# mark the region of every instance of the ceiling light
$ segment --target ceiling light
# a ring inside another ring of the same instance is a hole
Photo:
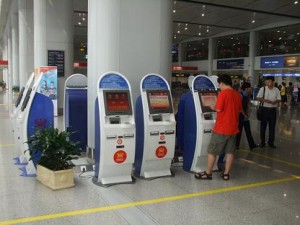
[[[278,33],[281,31],[277,30]]]
[[[283,39],[281,38],[283,37],[279,37],[279,40]]]
[[[250,22],[254,23],[257,21],[253,20]]]
[[[185,30],[188,30],[188,27],[185,27]]]
[[[81,25],[83,23],[79,22],[78,21],[78,25]]]
[[[209,29],[207,29],[206,32],[209,32]]]
[[[203,17],[206,15],[203,13],[200,15]]]
[[[176,11],[177,10],[173,9],[173,13],[176,13]]]
[[[298,36],[300,33],[297,33]]]
[[[177,32],[179,35],[180,31],[180,30],[178,30]]]
[[[176,39],[177,38],[175,34],[174,39]]]
[[[178,26],[182,25],[180,24],[182,23],[178,23]]]
[[[84,17],[81,19],[84,21],[87,19]]]
[[[271,40],[268,42],[271,43]]]
[[[200,36],[203,34],[200,32],[197,34]]]
[[[294,1],[294,4],[298,4],[298,1]]]

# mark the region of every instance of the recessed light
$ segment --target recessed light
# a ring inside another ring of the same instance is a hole
[[[176,10],[174,8],[173,13],[176,13]]]
[[[283,39],[281,38],[283,37],[279,37],[279,40]]]
[[[200,36],[203,34],[200,32],[197,34]]]
[[[294,4],[298,4],[298,1],[294,1]]]
[[[84,17],[81,19],[84,21],[87,19]]]
[[[81,25],[83,23],[79,22],[78,21],[78,25]]]
[[[278,33],[281,31],[277,30]]]
[[[210,32],[209,31],[207,28],[206,32]]]
[[[178,29],[177,33],[179,34],[180,32]]]
[[[252,19],[252,23],[255,23],[257,21],[253,20]]]
[[[188,27],[185,27],[185,30],[188,30]]]
[[[200,15],[203,17],[206,15],[203,13]]]

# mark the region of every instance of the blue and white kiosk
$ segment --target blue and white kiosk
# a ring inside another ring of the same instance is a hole
[[[74,133],[70,136],[70,140],[74,142],[78,142],[82,152],[86,150],[87,142],[87,77],[81,74],[73,74],[66,80],[64,90],[64,106],[63,123],[64,129]]]
[[[98,95],[95,106],[95,175],[93,182],[97,185],[104,186],[108,186],[121,183],[130,183],[134,182],[132,175],[135,151],[135,133],[136,131],[132,101],[131,87],[128,81],[122,74],[115,72],[107,72],[100,77],[98,83]]]
[[[29,89],[30,88],[33,86],[34,82],[34,73],[32,73],[26,84],[26,86],[22,88],[15,103],[15,107],[10,117],[12,121],[13,128],[11,129],[13,130],[15,143],[18,143],[17,146],[20,144],[20,123],[17,123],[17,118],[20,112],[21,107]]]
[[[35,128],[42,128],[52,126],[54,125],[54,117],[53,104],[50,98],[42,94],[37,93],[37,89],[41,82],[43,75],[43,73],[38,74],[32,87],[28,89],[23,102],[20,109],[20,112],[17,118],[17,121],[20,125],[20,150],[21,152],[20,161],[24,162],[27,161],[27,164],[23,171],[25,176],[30,176],[36,174],[36,164],[40,157],[39,153],[38,155],[30,156],[29,152],[27,151],[29,147],[27,143],[29,136],[35,133]],[[28,159],[32,158],[32,160]]]
[[[167,176],[171,176],[172,174],[170,169],[175,150],[175,133],[176,125],[169,85],[163,77],[157,74],[147,74],[142,80],[140,86],[141,93],[136,102],[136,122],[137,128],[135,165],[135,175],[139,177],[148,179]]]
[[[210,107],[215,105],[217,98],[217,88],[210,78],[205,75],[199,75],[195,77],[192,83],[192,91],[186,97],[184,107],[184,122],[183,120],[184,126],[184,138],[183,163],[183,169],[187,171],[194,172],[198,172],[202,171],[206,168],[207,162],[207,147],[209,143],[213,127],[214,127],[216,116],[216,112],[212,111]]]

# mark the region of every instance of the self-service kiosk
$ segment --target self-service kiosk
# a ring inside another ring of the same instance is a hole
[[[183,168],[185,171],[199,172],[204,170],[207,164],[207,147],[209,143],[213,127],[214,127],[216,117],[216,113],[210,108],[215,106],[217,98],[217,88],[211,80],[207,76],[203,75],[197,75],[193,81],[192,86],[192,90],[186,98],[186,101],[184,107],[184,133]]]
[[[187,97],[191,94],[192,88],[192,83],[194,79],[194,76],[189,76],[188,78],[188,82],[189,90],[182,94],[180,98],[178,106],[177,119],[177,129],[176,135],[177,141],[177,145],[179,149],[179,151],[183,152],[184,148],[184,131],[185,133],[184,124],[184,115],[185,105]]]
[[[78,142],[82,152],[86,150],[87,142],[87,77],[81,74],[73,74],[66,80],[64,90],[64,112],[63,119],[64,129],[74,133],[70,136],[70,140],[74,142]]]
[[[29,88],[25,96],[18,115],[17,119],[17,123],[20,124],[20,150],[21,152],[20,161],[28,163],[25,168],[20,168],[25,172],[21,175],[27,176],[36,175],[36,164],[40,157],[39,154],[31,156],[28,151],[26,151],[29,147],[27,143],[29,136],[35,133],[35,128],[42,128],[46,127],[53,126],[54,122],[53,104],[50,98],[37,92],[38,85],[41,85],[41,81],[43,76],[43,72],[36,77],[32,88]],[[28,160],[31,158],[33,160]]]
[[[169,85],[165,79],[161,76],[156,74],[147,74],[142,80],[140,86],[141,93],[136,102],[136,122],[137,128],[135,165],[135,175],[144,178],[153,178],[173,175],[172,174],[170,169],[172,160],[174,156],[175,146],[175,129],[176,124],[174,115],[173,106]]]
[[[122,74],[115,72],[109,72],[102,75],[99,79],[97,89],[98,95],[95,106],[95,175],[93,182],[101,186],[107,186],[120,183],[131,183],[134,181],[131,175],[134,161],[135,149],[135,125],[132,101],[131,88],[129,82]]]
[[[14,134],[14,139],[15,143],[18,143],[17,146],[20,144],[20,123],[17,123],[17,118],[20,112],[21,107],[29,89],[30,88],[31,88],[34,82],[34,73],[32,73],[26,84],[26,86],[22,88],[15,103],[15,107],[10,117],[12,121],[12,126],[13,126],[12,130]]]

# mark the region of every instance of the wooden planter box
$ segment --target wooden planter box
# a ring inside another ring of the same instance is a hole
[[[54,190],[69,188],[75,186],[74,181],[74,170],[73,168],[71,169],[56,171],[49,170],[49,169],[39,165],[37,167],[37,180],[39,181],[46,186]]]

